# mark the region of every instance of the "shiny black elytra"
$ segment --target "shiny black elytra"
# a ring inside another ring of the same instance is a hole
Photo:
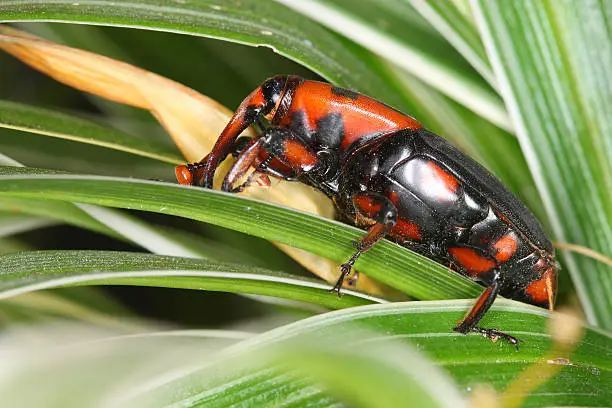
[[[230,153],[238,158],[225,177],[223,191],[241,191],[246,185],[233,187],[252,165],[261,173],[290,180],[298,180],[322,191],[333,200],[343,218],[360,227],[367,228],[367,234],[357,243],[355,255],[340,267],[341,275],[333,289],[338,293],[357,258],[383,238],[387,237],[452,269],[479,282],[486,288],[472,308],[453,330],[461,333],[478,332],[493,340],[503,338],[516,345],[520,340],[497,330],[476,327],[498,294],[552,310],[556,293],[557,270],[552,244],[531,212],[498,180],[484,168],[444,139],[425,129],[416,120],[364,95],[324,83],[302,79],[295,76],[277,76],[267,80],[244,100],[218,139],[211,153],[200,162],[176,167],[179,183],[211,188],[213,176],[220,162]],[[251,139],[238,138],[239,134],[254,122],[264,129],[260,135]],[[263,125],[261,118],[266,119],[270,125]]]

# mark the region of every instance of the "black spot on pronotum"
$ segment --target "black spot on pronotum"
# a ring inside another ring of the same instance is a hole
[[[307,118],[306,113],[304,109],[300,109],[290,113],[291,123],[288,128],[298,137],[305,141],[310,141],[312,134],[312,130],[309,126],[307,122]]]
[[[315,135],[315,139],[318,144],[327,148],[339,148],[345,135],[344,122],[343,117],[340,113],[336,113],[332,113],[322,118],[317,121],[317,130]]]
[[[331,87],[331,92],[336,95],[346,97],[350,99],[354,100],[358,99],[359,95],[357,92],[342,88],[338,87]]]

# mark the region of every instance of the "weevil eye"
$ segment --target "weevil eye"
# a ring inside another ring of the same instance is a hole
[[[183,185],[193,185],[193,174],[191,170],[188,165],[181,165],[175,167],[175,175],[179,183]]]
[[[267,102],[264,108],[264,113],[268,113],[274,109],[280,100],[285,87],[287,78],[284,76],[279,75],[268,79],[263,83],[261,87],[264,98]]]

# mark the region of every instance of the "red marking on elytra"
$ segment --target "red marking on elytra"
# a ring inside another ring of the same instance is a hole
[[[467,270],[471,274],[479,274],[487,272],[494,268],[496,266],[496,262],[486,257],[479,254],[474,249],[462,247],[452,247],[448,249],[448,251],[458,264]]]
[[[533,282],[528,285],[525,291],[533,300],[539,304],[548,307],[551,311],[554,304],[554,298],[556,291],[556,280],[554,274],[553,267],[547,269],[540,279]]]
[[[331,113],[341,113],[344,124],[344,139],[342,143],[343,148],[347,148],[351,144],[366,134],[403,129],[417,129],[423,127],[420,123],[411,117],[394,110],[372,98],[362,95],[355,99],[348,98],[344,96],[333,94],[329,84],[312,81],[305,81],[296,89],[291,106],[290,112],[295,112],[301,110],[307,114],[307,124],[311,130],[316,130],[318,121]],[[288,125],[291,121],[289,113],[283,121],[282,125]]]
[[[447,190],[453,193],[456,193],[459,187],[459,183],[457,179],[452,175],[433,162],[428,162],[428,166],[433,170],[433,174],[435,178],[439,181],[443,183]]]
[[[502,237],[496,241],[493,247],[496,251],[495,258],[501,263],[505,262],[513,256],[516,251],[518,246],[518,242],[514,234],[507,234]]]

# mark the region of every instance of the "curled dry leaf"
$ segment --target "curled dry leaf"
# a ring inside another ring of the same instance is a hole
[[[191,162],[198,161],[208,153],[233,112],[217,102],[195,91],[176,82],[120,61],[85,51],[49,42],[7,26],[0,26],[0,48],[16,57],[25,63],[62,83],[83,91],[117,102],[149,110],[164,127],[187,160]],[[331,218],[335,215],[333,205],[323,194],[299,183],[276,181],[266,190],[255,185],[241,194]],[[334,282],[339,272],[336,264],[328,260],[295,248],[279,245],[283,250],[311,271],[327,281]],[[358,289],[371,293],[378,294],[385,292],[380,284],[362,275],[358,283]],[[218,174],[224,172],[222,167]]]
[[[0,26],[0,48],[15,56],[25,63],[62,83],[77,89],[117,102],[149,110],[161,122],[188,161],[198,161],[214,144],[214,134],[219,132],[231,116],[231,112],[219,103],[175,82],[125,63],[84,51],[48,42],[7,26]]]

